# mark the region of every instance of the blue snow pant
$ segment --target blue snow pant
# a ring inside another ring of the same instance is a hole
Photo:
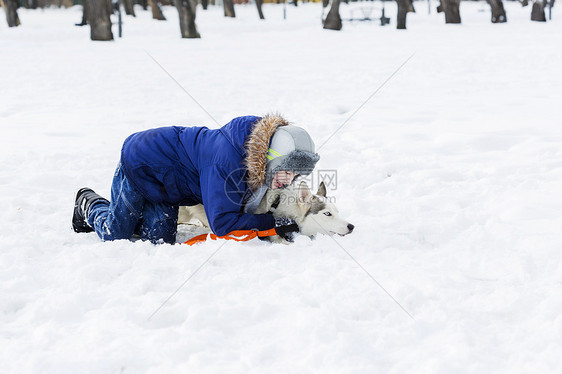
[[[96,201],[89,207],[87,221],[102,240],[107,241],[122,239],[131,239],[135,234],[144,240],[149,240],[153,243],[175,243],[177,228],[178,211],[179,207],[161,203],[153,203],[147,200],[133,187],[124,174],[120,163],[116,170],[111,187],[111,203],[104,200]]]

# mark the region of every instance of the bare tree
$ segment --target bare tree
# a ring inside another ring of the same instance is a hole
[[[535,0],[533,3],[531,14],[531,20],[534,21],[546,22],[546,18],[545,14],[544,9],[547,4],[546,0]]]
[[[223,0],[224,10],[224,16],[227,17],[235,17],[235,13],[233,0]]]
[[[10,27],[16,27],[20,25],[21,25],[17,12],[18,5],[18,1],[16,0],[3,0],[4,4],[4,8],[8,25]]]
[[[201,4],[203,9],[206,10],[207,10],[209,4],[209,0],[201,0]]]
[[[339,12],[340,0],[332,0],[332,4],[330,9],[324,22],[324,29],[338,30],[342,30],[342,21]]]
[[[506,13],[503,4],[502,0],[487,0],[491,7],[491,22],[494,23],[503,23],[507,22]]]
[[[261,19],[265,19],[262,9],[263,0],[256,0],[256,4],[260,20]]]
[[[196,13],[196,2],[193,0],[175,0],[177,10],[179,15],[180,27],[182,38],[200,38],[200,35],[196,28],[195,19]]]
[[[126,15],[131,15],[134,17],[136,17],[134,9],[134,0],[122,0],[122,4],[123,3]]]
[[[461,23],[460,11],[459,9],[461,0],[440,0],[440,4],[437,8],[437,13],[444,12],[445,16],[446,23],[450,23],[457,24]]]
[[[111,22],[110,17],[111,11],[111,1],[103,0],[86,0],[83,5],[88,8],[85,12],[88,16],[87,20],[91,28],[91,40],[95,40],[104,41],[113,40],[113,35],[111,29]]]
[[[89,0],[83,0],[82,4],[83,8],[82,19],[80,23],[74,24],[77,26],[84,26],[88,24],[88,10],[89,8],[86,3]]]
[[[27,9],[37,9],[38,7],[38,0],[26,0],[24,1],[23,2],[23,6]]]
[[[398,6],[397,17],[397,29],[406,29],[406,20],[407,14],[410,12],[414,12],[415,14],[415,10],[413,6],[413,0],[396,0]]]
[[[166,20],[165,16],[164,16],[162,11],[158,4],[157,0],[148,0],[148,2],[151,8],[152,12],[153,19],[160,20]]]

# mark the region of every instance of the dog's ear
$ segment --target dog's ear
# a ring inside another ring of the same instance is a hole
[[[316,194],[316,195],[324,197],[326,197],[326,187],[323,181],[320,184],[320,185]]]
[[[306,183],[307,182],[302,181],[299,186],[298,188],[298,192],[299,202],[302,203],[306,203],[310,201],[312,197],[312,193],[308,187]]]

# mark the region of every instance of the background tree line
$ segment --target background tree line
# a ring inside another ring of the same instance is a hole
[[[206,11],[209,5],[216,5],[216,0],[0,0],[0,4],[4,9],[9,28],[21,25],[17,12],[18,7],[33,9],[55,6],[59,7],[63,6],[67,7],[77,4],[83,4],[83,13],[82,20],[76,25],[81,26],[90,25],[90,32],[91,40],[113,40],[111,15],[120,11],[122,4],[126,15],[135,17],[134,4],[140,4],[144,10],[151,9],[153,19],[162,21],[166,20],[160,6],[173,6],[178,10],[181,38],[200,38],[195,21],[198,4]],[[322,0],[324,9],[330,7],[327,15],[323,20],[323,29],[342,30],[342,20],[340,14],[340,6],[342,2],[347,3],[351,0]],[[444,13],[445,23],[461,24],[460,6],[461,0],[440,0],[436,12]],[[397,4],[396,29],[406,29],[406,19],[408,13],[415,12],[413,0],[395,0]],[[531,12],[531,21],[546,22],[545,8],[554,6],[555,0],[530,0],[533,2]],[[507,22],[507,16],[503,4],[503,0],[485,0],[490,6],[492,23],[502,23]],[[222,0],[225,17],[236,17],[234,0]],[[260,19],[265,19],[262,8],[263,0],[255,0],[257,14]],[[523,7],[527,6],[529,0],[515,0],[520,2]],[[290,0],[294,6],[298,6],[298,0]],[[381,24],[389,23],[382,15]],[[274,0],[279,4],[282,0]]]

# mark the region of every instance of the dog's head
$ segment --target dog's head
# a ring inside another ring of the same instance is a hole
[[[297,221],[302,235],[313,236],[319,233],[327,235],[337,234],[343,236],[351,233],[355,226],[339,216],[339,212],[335,205],[330,198],[326,198],[326,189],[325,185],[322,181],[317,192],[314,195],[305,182],[303,180],[297,188],[297,203],[304,214],[301,214]]]

